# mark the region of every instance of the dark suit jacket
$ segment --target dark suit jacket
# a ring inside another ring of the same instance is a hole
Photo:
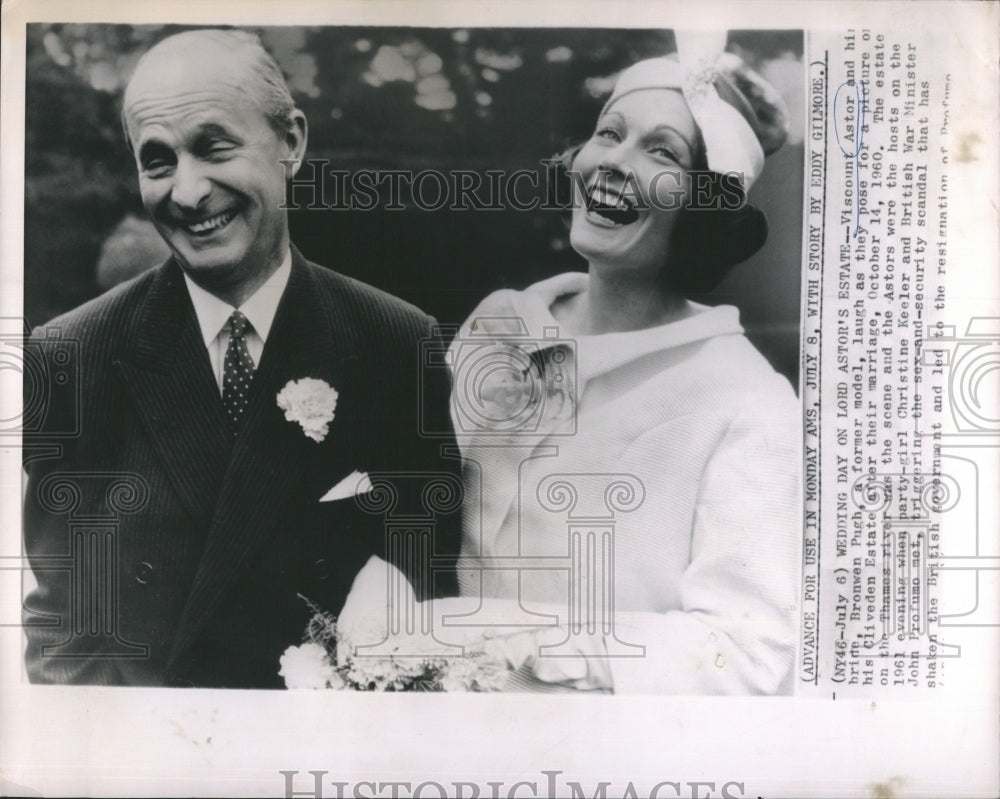
[[[238,438],[230,432],[181,270],[170,261],[35,331],[26,353],[37,360],[32,387],[26,371],[26,406],[42,392],[43,420],[25,435],[27,481],[24,520],[25,546],[39,585],[25,600],[28,677],[36,682],[280,688],[279,657],[288,645],[300,643],[311,612],[303,597],[334,614],[340,610],[354,576],[373,553],[395,561],[408,572],[422,596],[455,592],[454,563],[459,547],[459,505],[449,493],[458,484],[458,462],[440,454],[449,447],[446,373],[439,368],[421,376],[421,341],[431,336],[432,319],[403,301],[308,262],[293,248],[293,267],[252,384],[248,410]],[[334,418],[323,442],[313,441],[276,406],[276,395],[287,382],[305,377],[320,378],[340,392]],[[320,503],[317,499],[353,470],[391,475],[366,509],[352,498]]]

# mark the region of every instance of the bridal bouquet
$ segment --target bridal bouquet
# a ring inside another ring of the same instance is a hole
[[[458,646],[440,643],[431,633],[390,633],[390,607],[388,586],[393,583],[401,587],[397,608],[420,608],[404,575],[389,563],[373,556],[356,577],[339,619],[305,599],[313,612],[301,645],[289,647],[281,657],[279,675],[283,677],[287,688],[380,691],[497,691],[503,688],[508,671],[506,658],[495,648],[494,640],[480,635]],[[434,609],[440,614],[443,604]]]

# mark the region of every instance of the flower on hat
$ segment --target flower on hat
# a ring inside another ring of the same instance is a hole
[[[678,53],[639,61],[621,72],[604,107],[605,111],[622,96],[639,89],[670,88],[681,90],[701,134],[708,168],[720,174],[739,175],[743,191],[748,191],[762,171],[765,156],[777,150],[787,135],[788,113],[780,93],[746,65],[740,57],[725,51],[726,31],[674,31]],[[726,96],[720,96],[720,87]]]

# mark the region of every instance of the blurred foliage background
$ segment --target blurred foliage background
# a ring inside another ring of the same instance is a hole
[[[539,162],[588,137],[618,71],[637,60],[674,51],[673,34],[666,30],[392,28],[388,27],[271,27],[257,30],[282,67],[310,126],[308,158],[327,160],[332,169],[474,170],[486,179],[487,170],[542,170]],[[142,211],[133,162],[121,134],[119,100],[139,56],[155,42],[186,27],[76,24],[28,25],[25,136],[25,315],[32,325],[42,323],[161,261],[166,250]],[[308,258],[388,290],[420,306],[446,324],[458,324],[487,293],[502,286],[520,288],[555,273],[587,266],[569,247],[565,215],[551,210],[425,210],[407,202],[401,211],[382,207],[369,211],[307,209],[309,193],[296,195],[303,208],[289,212],[292,238]],[[728,44],[781,91],[791,112],[791,134],[751,192],[751,201],[767,213],[771,230],[766,247],[699,302],[737,304],[749,336],[773,363],[797,385],[801,248],[803,77],[801,32],[733,31]]]

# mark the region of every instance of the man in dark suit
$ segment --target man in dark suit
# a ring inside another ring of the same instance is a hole
[[[68,341],[79,361],[80,392],[60,391],[54,382],[43,386],[48,404],[37,436],[26,435],[25,545],[38,585],[25,600],[28,675],[34,682],[280,688],[279,656],[300,641],[311,611],[303,597],[336,615],[356,574],[373,554],[392,560],[407,572],[421,596],[453,592],[460,503],[456,461],[448,459],[448,387],[437,369],[420,379],[421,342],[430,337],[433,319],[398,299],[305,260],[289,241],[284,189],[306,151],[307,119],[294,105],[279,68],[254,36],[240,31],[194,31],[167,38],[143,56],[125,92],[122,123],[136,160],[143,203],[173,255],[166,263],[35,331],[31,344],[45,375],[58,376]]]

